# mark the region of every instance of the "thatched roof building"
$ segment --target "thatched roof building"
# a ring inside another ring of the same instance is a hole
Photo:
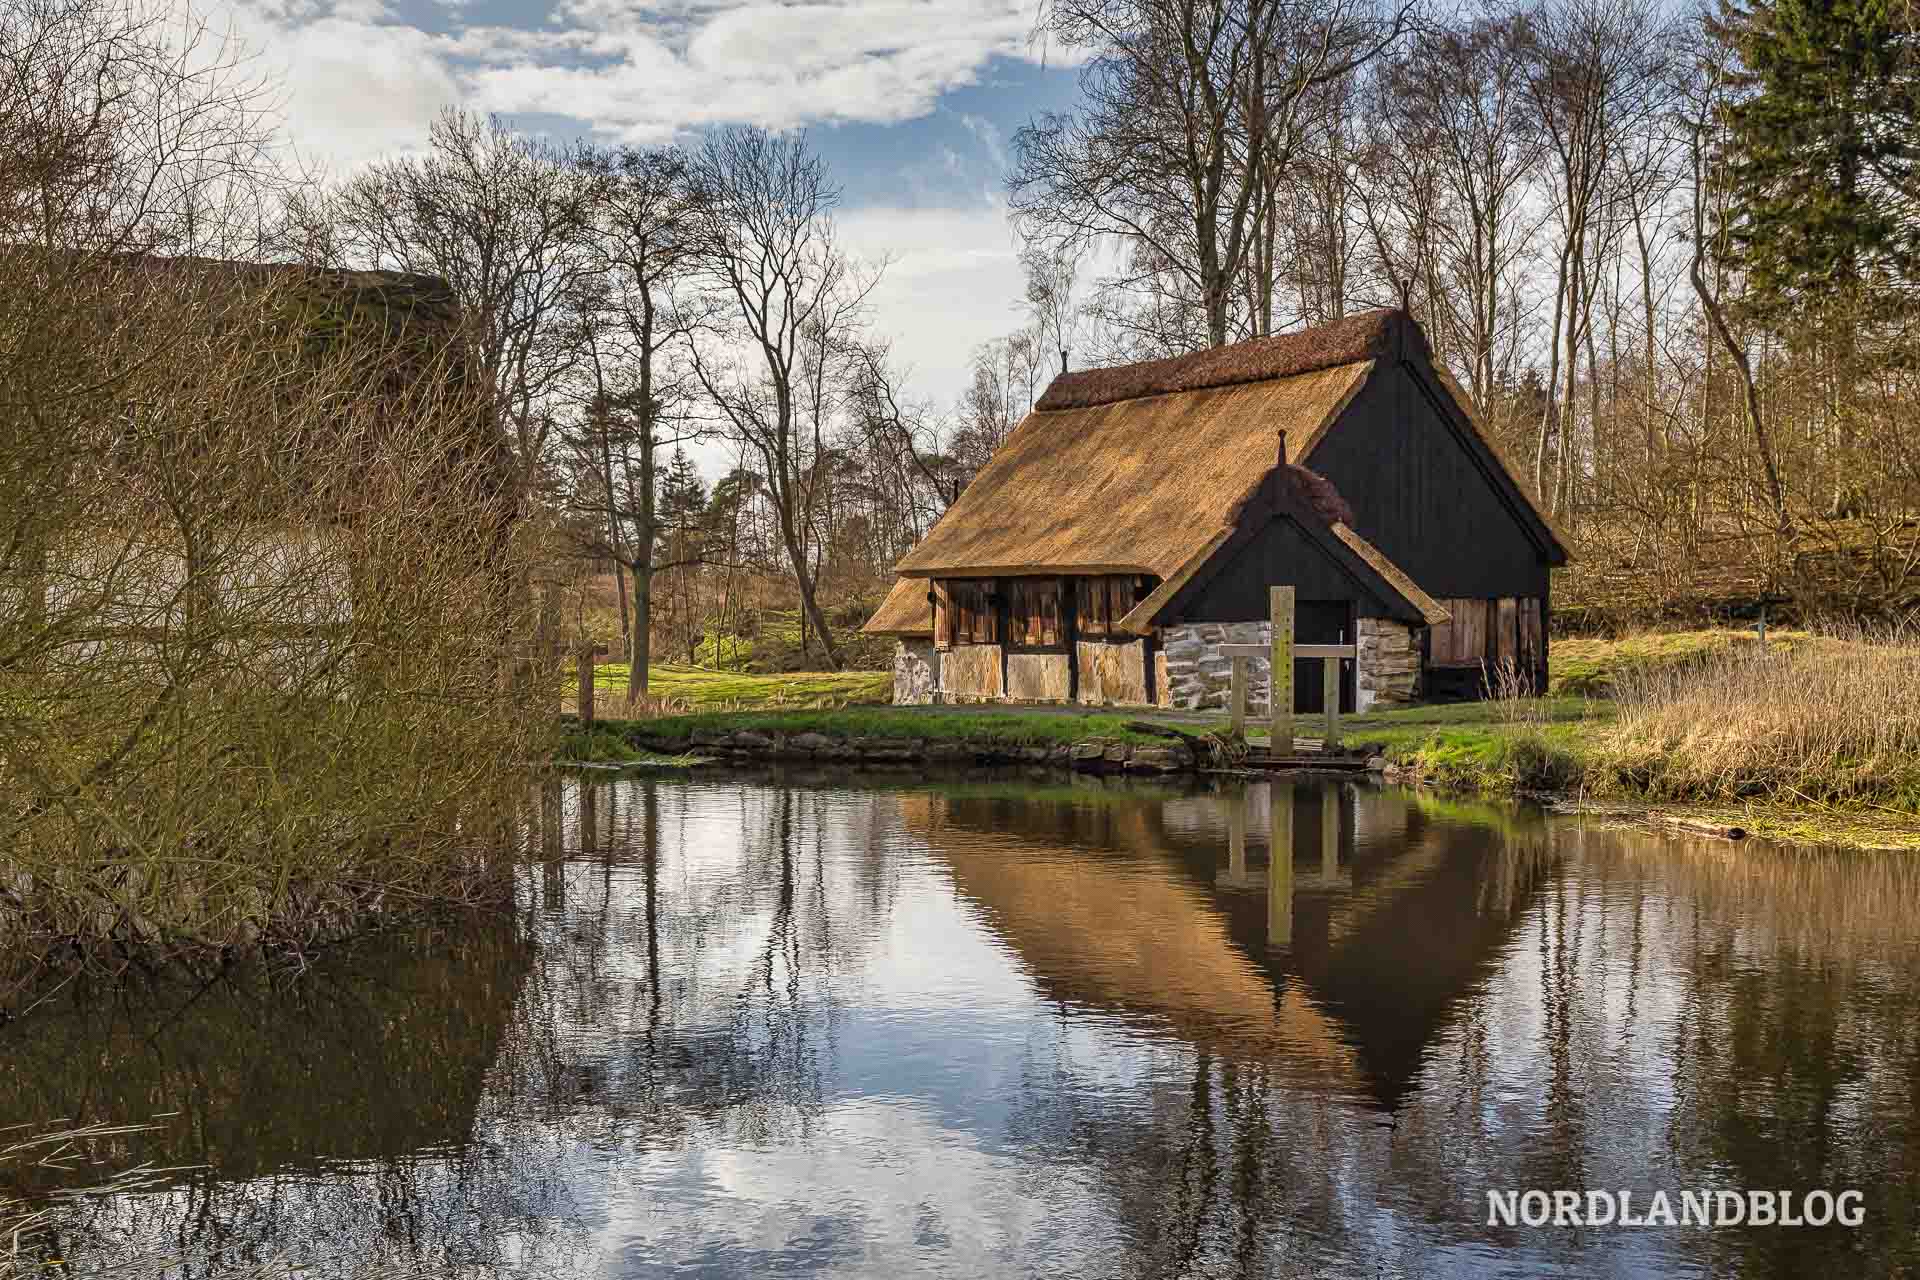
[[[1487,664],[1506,662],[1543,681],[1549,569],[1566,561],[1565,545],[1481,428],[1468,401],[1433,359],[1418,325],[1402,311],[1373,311],[1296,334],[1254,340],[1174,359],[1061,375],[919,546],[895,567],[902,578],[865,629],[902,638],[897,698],[1040,698],[1217,705],[1225,682],[1213,646],[1263,640],[1268,587],[1293,585],[1298,599],[1298,642],[1359,644],[1364,650],[1342,693],[1348,706],[1413,697],[1423,684],[1480,684]],[[1296,680],[1301,710],[1317,710],[1319,680]]]

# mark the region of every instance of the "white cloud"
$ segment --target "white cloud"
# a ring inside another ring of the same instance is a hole
[[[1046,51],[1030,46],[1031,0],[832,0],[786,5],[760,0],[568,0],[552,11],[531,5],[522,26],[467,22],[467,0],[436,0],[442,33],[409,26],[387,0],[227,0],[224,16],[284,83],[288,129],[301,153],[343,174],[379,156],[421,147],[435,113],[450,104],[506,114],[541,114],[572,119],[602,137],[661,142],[718,123],[753,123],[775,128],[842,122],[899,123],[928,114],[944,93],[973,82],[996,56],[1039,59]],[[842,218],[847,242],[858,254],[894,260],[874,300],[875,329],[894,337],[897,356],[912,369],[911,394],[950,409],[968,380],[972,349],[1018,325],[1021,279],[995,182],[968,209],[859,208]],[[950,176],[963,170],[965,158],[949,148],[930,148],[899,175],[904,199],[917,164]],[[960,118],[998,174],[1007,154],[998,129],[975,115]],[[723,462],[717,455],[699,460],[710,471]]]
[[[524,27],[464,24],[465,0],[441,3],[439,11],[453,28],[441,36],[405,24],[380,0],[226,0],[237,28],[287,74],[291,120],[303,144],[349,166],[386,147],[410,145],[439,106],[449,100],[500,113],[552,112],[583,120],[598,133],[633,141],[660,141],[714,123],[751,123],[773,128],[846,121],[893,123],[925,115],[942,93],[973,82],[992,56],[1027,57],[1031,14],[1026,0],[833,0],[788,6],[757,0],[633,3],[624,0],[570,0],[539,25],[536,9]]]

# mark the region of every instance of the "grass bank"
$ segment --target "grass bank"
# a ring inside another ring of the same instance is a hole
[[[1773,632],[1764,650],[1749,631],[1714,630],[1556,641],[1550,696],[1401,709],[1347,719],[1347,741],[1372,744],[1405,776],[1455,791],[1553,793],[1604,802],[1655,805],[1710,817],[1781,839],[1878,847],[1920,847],[1920,682],[1920,636],[1910,632]],[[688,691],[657,714],[608,724],[614,741],[676,754],[697,746],[696,738],[741,731],[1055,747],[1098,738],[1139,744],[1154,740],[1125,726],[1139,712],[891,707],[842,703],[839,698],[885,700],[886,674],[747,676],[668,667],[658,688]]]
[[[628,744],[642,742],[655,749],[695,748],[700,740],[742,731],[787,734],[818,733],[828,737],[1052,747],[1097,739],[1143,744],[1161,744],[1165,739],[1126,728],[1128,722],[1140,719],[1138,711],[1062,712],[1008,708],[980,709],[878,706],[811,709],[783,709],[777,706],[766,709],[720,711],[602,721],[598,729]]]

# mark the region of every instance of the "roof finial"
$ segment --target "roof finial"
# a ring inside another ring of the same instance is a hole
[[[1284,467],[1288,462],[1286,430],[1282,429],[1278,432],[1278,464]]]

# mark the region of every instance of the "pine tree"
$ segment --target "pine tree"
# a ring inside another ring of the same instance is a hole
[[[1911,210],[1920,141],[1911,23],[1887,0],[1758,0],[1748,8],[1727,0],[1711,29],[1738,58],[1737,98],[1727,109],[1729,171],[1734,207],[1730,232],[1735,264],[1745,270],[1755,306],[1763,313],[1887,293],[1889,286],[1912,280],[1920,263],[1920,231]]]

